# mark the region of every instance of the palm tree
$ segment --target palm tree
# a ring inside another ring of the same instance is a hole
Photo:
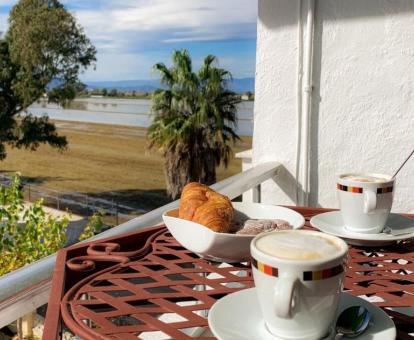
[[[149,147],[158,149],[164,155],[164,164],[167,186],[167,192],[174,198],[180,193],[184,185],[191,181],[196,181],[206,184],[216,183],[216,167],[222,163],[227,167],[232,153],[231,144],[239,138],[234,130],[237,124],[236,105],[241,101],[236,94],[228,89],[228,83],[232,79],[229,71],[216,67],[217,57],[208,55],[197,73],[193,72],[191,58],[187,50],[173,51],[171,69],[161,62],[154,65],[154,69],[160,73],[163,88],[154,91],[152,107],[153,121],[148,131]]]

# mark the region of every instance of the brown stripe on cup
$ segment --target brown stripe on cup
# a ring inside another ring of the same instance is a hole
[[[389,193],[393,191],[393,186],[389,186],[391,187],[377,188],[377,194],[380,194]]]
[[[312,281],[316,280],[327,279],[335,276],[343,272],[344,271],[344,267],[343,265],[339,265],[334,267],[318,271],[307,271],[303,273],[303,280],[306,281]]]
[[[259,271],[271,276],[278,277],[278,269],[265,264],[256,260],[257,259],[252,258],[251,261],[253,266]]]
[[[312,281],[331,278],[343,272],[344,270],[344,265],[341,264],[330,268],[317,271],[307,271],[303,272],[303,281]],[[256,260],[256,259],[252,258],[251,261],[252,265],[259,271],[263,273],[271,276],[278,277],[278,268],[273,267]]]
[[[338,183],[337,185],[337,189],[344,191],[356,193],[361,193],[363,192],[363,188],[358,187],[348,186],[342,185]]]
[[[338,183],[337,185],[337,189],[343,191],[355,193],[363,193],[363,189],[362,187],[358,187],[342,185]],[[390,193],[393,191],[393,186],[388,186],[390,187],[377,188],[377,194],[381,194]]]

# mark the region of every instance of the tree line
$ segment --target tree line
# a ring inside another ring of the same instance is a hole
[[[152,93],[148,92],[142,92],[134,90],[129,91],[125,90],[113,89],[101,88],[103,89],[85,89],[82,91],[78,92],[77,97],[84,97],[99,96],[103,97],[122,98],[148,99],[151,99]]]

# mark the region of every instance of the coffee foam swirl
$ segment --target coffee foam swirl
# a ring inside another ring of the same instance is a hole
[[[386,178],[369,175],[350,175],[342,177],[342,179],[350,181],[366,183],[382,183],[387,182],[387,179]]]
[[[277,232],[259,238],[256,242],[257,249],[269,255],[285,259],[300,260],[315,260],[319,259],[330,258],[341,251],[341,246],[336,243],[332,240],[326,237],[320,237],[313,234],[309,235],[305,233],[291,233]]]

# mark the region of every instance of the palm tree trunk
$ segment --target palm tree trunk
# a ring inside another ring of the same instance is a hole
[[[202,183],[209,185],[215,184],[216,180],[216,161],[212,152],[206,152],[206,153],[203,160],[202,179]]]
[[[186,154],[179,152],[175,151],[167,151],[164,156],[165,161],[164,166],[164,170],[166,179],[167,187],[167,193],[174,199],[180,194],[184,186],[189,182],[194,180],[191,175],[191,162],[188,153]]]

